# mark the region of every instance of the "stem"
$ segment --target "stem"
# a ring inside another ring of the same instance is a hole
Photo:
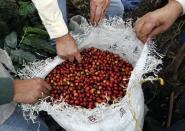
[[[170,106],[168,116],[167,124],[167,128],[169,128],[171,124],[172,114],[173,110],[174,98],[174,92],[172,92],[170,96]]]

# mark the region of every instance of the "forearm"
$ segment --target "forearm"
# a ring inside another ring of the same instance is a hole
[[[64,20],[63,17],[61,10],[59,8],[57,0],[43,0],[45,1],[39,0],[32,0],[38,11],[39,15],[49,34],[51,38],[56,38],[66,35],[68,32],[68,30]]]
[[[13,80],[10,78],[0,78],[0,105],[10,103],[13,99],[13,91],[14,93],[13,88]]]

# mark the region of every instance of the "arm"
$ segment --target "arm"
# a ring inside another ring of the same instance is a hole
[[[9,78],[0,78],[0,105],[10,103],[13,99],[13,80]]]
[[[152,12],[150,12],[145,15],[137,20],[134,27],[137,37],[144,42],[146,42],[148,38],[149,39],[154,37],[160,33],[161,33],[167,30],[175,21],[183,12],[183,9],[181,4],[175,0],[170,0],[168,4],[162,8],[159,9]],[[182,3],[185,3],[185,1],[183,0],[184,2]]]
[[[66,35],[68,33],[68,29],[63,18],[62,12],[60,11],[57,0],[32,0],[34,4],[38,11],[40,17],[48,32],[50,36],[50,38],[56,38]]]
[[[0,78],[0,105],[5,104],[7,104],[11,102],[12,101],[19,103],[30,104],[37,102],[39,98],[46,97],[48,94],[49,96],[49,90],[50,92],[51,88],[44,80],[38,78],[27,80],[13,80],[9,78]]]
[[[32,0],[38,11],[39,15],[49,34],[51,38],[55,38],[56,40],[56,46],[57,54],[61,57],[65,59],[69,59],[69,60],[73,61],[75,57],[80,63],[81,58],[80,53],[77,47],[77,45],[75,41],[72,36],[68,33],[68,29],[63,18],[62,12],[60,11],[57,0]]]

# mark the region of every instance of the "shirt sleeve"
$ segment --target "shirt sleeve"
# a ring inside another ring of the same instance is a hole
[[[42,21],[45,26],[45,27],[49,34],[50,38],[57,38],[66,35],[68,33],[68,29],[63,18],[63,16],[58,4],[58,1],[56,0],[32,0],[32,1],[37,9],[40,17]]]
[[[0,105],[10,103],[12,101],[14,92],[13,89],[13,80],[10,78],[0,78]]]
[[[183,11],[183,16],[185,13],[185,0],[176,0],[177,2],[181,4]]]

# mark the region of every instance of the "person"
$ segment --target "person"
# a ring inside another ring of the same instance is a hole
[[[138,38],[142,41],[145,42],[149,39],[151,39],[153,38],[160,33],[164,32],[165,31],[174,23],[177,18],[185,13],[185,0],[169,0],[168,4],[165,6],[152,12],[150,12],[145,15],[137,20],[135,23],[134,29]]]
[[[72,37],[68,32],[67,24],[66,26],[67,21],[66,0],[48,0],[44,3],[38,0],[32,0],[37,9],[41,19],[47,30],[49,34],[51,39],[55,39],[56,41],[56,46],[57,54],[63,58],[72,61],[76,58],[79,62],[81,59],[81,57],[75,41]],[[131,9],[138,5],[141,0],[90,0],[90,20],[93,25],[97,25],[101,20],[103,18],[107,15],[110,17],[118,16],[122,16],[124,12],[124,4],[127,4],[126,8]]]
[[[39,78],[36,78],[28,80],[15,80],[13,81],[9,74],[9,70],[11,70],[8,65],[12,64],[11,63],[10,58],[5,55],[4,51],[0,49],[0,119],[0,131],[13,131],[11,130],[18,131],[35,131],[38,129],[39,125],[37,124],[33,124],[31,120],[26,121],[23,116],[23,112],[19,106],[18,107],[17,103],[31,104],[37,102],[39,98],[46,97],[44,96],[48,95],[51,88],[47,83],[43,80]],[[48,127],[46,125],[40,118],[35,121],[39,121],[41,131],[48,131]]]
[[[17,103],[30,104],[37,102],[39,98],[42,98],[48,95],[51,88],[44,80],[39,78],[35,78],[27,80],[13,80],[7,77],[3,78],[5,76],[0,75],[0,118],[1,116],[0,123],[0,131],[35,131],[39,128],[37,124],[33,124],[31,120],[26,121],[23,116],[23,112],[19,106],[17,106]],[[42,21],[46,28],[48,32],[50,37],[56,39],[56,44],[57,54],[64,59],[68,59],[72,62],[75,58],[80,62],[81,58],[80,53],[78,49],[75,41],[69,33],[61,12],[58,5],[57,0],[48,0],[44,2],[37,0],[32,0],[37,8]],[[106,10],[109,5],[110,0],[94,0],[90,2],[92,3],[91,9],[94,12],[91,12],[92,23],[99,22],[103,16]],[[40,125],[39,130],[42,131],[48,131],[48,127],[42,120],[38,119]],[[0,58],[0,64],[2,68],[2,64],[3,65]]]
[[[132,10],[136,8],[142,0],[112,0],[110,1],[110,5],[107,9],[107,14],[105,9],[105,11],[104,11],[108,17],[116,17],[114,16],[122,17],[124,13],[124,10]],[[59,7],[61,10],[62,11],[65,22],[67,23],[67,13],[66,4],[66,0],[58,0]],[[94,12],[93,4],[94,6],[96,1],[96,0],[95,1],[95,2],[91,1],[92,9],[91,7],[91,12]],[[72,0],[75,2],[71,2],[75,5],[76,4],[78,5],[79,2],[77,2],[81,0]]]
[[[64,59],[68,59],[68,60],[72,61],[75,59],[80,62],[81,58],[79,50],[75,41],[71,35],[69,34],[67,26],[64,19],[66,19],[66,13],[62,13],[60,9],[61,7],[63,12],[66,12],[66,1],[60,0],[59,1],[55,0],[48,0],[45,2],[44,3],[38,0],[32,0],[34,4],[37,9],[41,19],[47,30],[51,39],[55,39],[56,41],[56,46],[57,54]],[[110,0],[92,0],[90,1],[91,5],[91,22],[94,24],[98,23],[105,15],[105,14],[110,3]],[[63,14],[65,15],[63,18]],[[58,3],[62,2],[61,3],[61,4]]]
[[[44,80],[39,78],[35,78],[27,80],[13,80],[10,78],[4,78],[0,75],[0,118],[1,116],[0,123],[0,131],[10,131],[14,130],[17,131],[34,131],[38,129],[37,124],[33,124],[31,121],[27,121],[23,118],[22,113],[23,113],[19,106],[18,107],[16,103],[32,104],[38,101],[39,98],[42,98],[48,95],[51,88]],[[40,17],[45,27],[49,34],[50,38],[56,40],[56,47],[57,55],[64,59],[67,59],[71,61],[75,59],[79,62],[81,61],[81,56],[79,50],[75,41],[68,31],[67,24],[66,26],[67,18],[66,7],[63,6],[64,5],[66,6],[66,0],[50,0],[44,1],[36,0],[32,0],[38,11]],[[123,4],[121,0],[90,0],[90,7],[91,23],[95,25],[98,24],[101,19],[104,18],[107,12],[111,17],[116,15],[117,16],[122,16],[124,11]],[[48,127],[46,125],[42,120],[38,119],[40,126],[39,131],[48,131]],[[0,62],[1,66],[3,64]],[[111,5],[109,9],[110,3]],[[61,13],[60,8],[62,11]]]
[[[175,22],[178,17],[184,15],[185,13],[185,0],[169,0],[167,5],[166,5],[163,7],[152,12],[150,12],[145,15],[137,20],[134,25],[134,29],[138,38],[145,43],[146,42],[161,33],[167,30]],[[145,130],[147,130],[156,131],[154,130],[163,131],[184,131],[185,125],[185,121],[184,117],[180,120],[173,121],[173,125],[167,129],[160,127],[160,124],[156,122],[156,120],[149,117],[148,116],[148,120],[146,117]],[[185,102],[185,94],[183,94],[181,100],[183,102],[178,103],[178,113],[180,113],[184,114]],[[183,43],[185,42],[184,40]]]

